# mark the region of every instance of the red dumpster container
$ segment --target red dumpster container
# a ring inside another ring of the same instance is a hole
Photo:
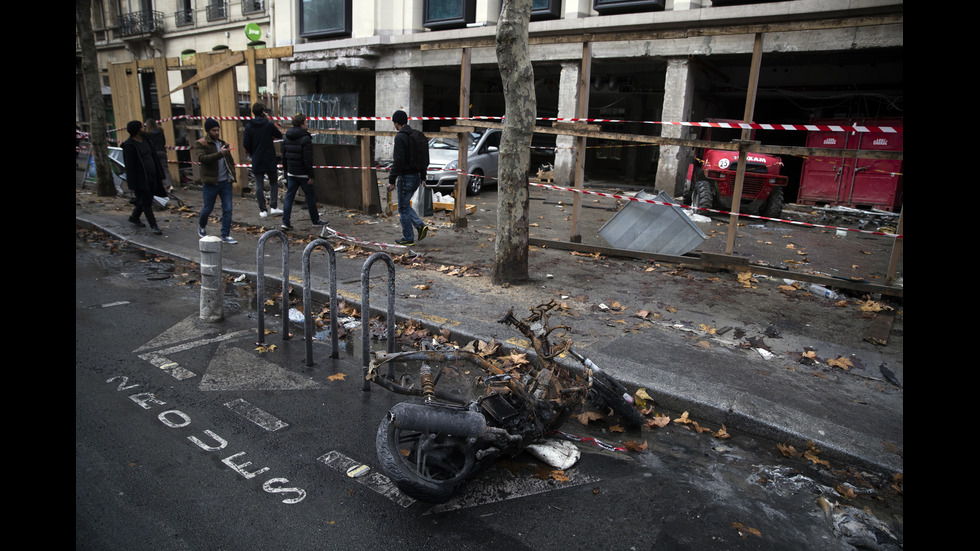
[[[798,201],[802,204],[872,208],[888,211],[897,211],[901,208],[903,188],[902,161],[897,160],[858,159],[828,156],[824,157],[808,157],[804,159]],[[903,133],[810,131],[807,136],[806,147],[884,151],[903,151]],[[837,119],[815,120],[811,123],[823,126],[902,126],[902,118],[869,120]]]

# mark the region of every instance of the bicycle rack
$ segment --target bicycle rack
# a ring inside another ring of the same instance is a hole
[[[330,242],[324,239],[316,239],[307,245],[303,253],[303,275],[304,285],[303,294],[305,321],[306,360],[308,366],[314,366],[312,349],[313,339],[313,323],[311,289],[310,260],[313,250],[320,245],[324,246],[328,253],[328,277],[330,309],[331,358],[339,358],[339,352],[336,269],[336,254]]]
[[[289,317],[288,282],[289,278],[288,245],[286,234],[278,230],[270,230],[261,236],[258,242],[256,255],[257,273],[256,292],[258,323],[258,339],[257,344],[261,345],[265,343],[264,336],[264,247],[267,240],[274,236],[279,237],[282,243],[282,330],[284,341],[289,339],[289,333],[288,329]]]
[[[387,337],[387,353],[393,353],[395,345],[395,314],[394,310],[395,290],[395,270],[394,263],[389,254],[382,252],[376,252],[369,257],[362,267],[361,278],[362,309],[361,314],[362,344],[363,370],[364,375],[362,391],[370,391],[370,382],[368,378],[370,358],[370,305],[368,279],[371,267],[376,260],[383,260],[388,266],[388,282]],[[389,369],[393,371],[393,366],[389,364]]]

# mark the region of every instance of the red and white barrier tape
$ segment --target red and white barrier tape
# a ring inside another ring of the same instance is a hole
[[[611,445],[594,438],[588,437],[581,437],[577,436],[557,430],[555,430],[548,434],[558,434],[567,439],[573,441],[593,444],[605,450],[624,452],[628,450],[624,447]]]
[[[382,242],[377,242],[361,240],[348,235],[342,234],[331,228],[324,226],[320,234],[321,237],[335,237],[344,241],[350,242],[361,246],[376,247],[384,251],[391,249],[397,249],[411,252],[411,249],[407,246],[395,244],[391,244]]]
[[[878,133],[903,133],[903,127],[897,126],[834,125],[818,124],[789,124],[706,122],[672,121],[638,121],[619,119],[542,117],[535,119],[540,121],[563,122],[643,124],[713,128],[762,130],[811,131]],[[210,118],[220,121],[248,121],[255,117],[249,116],[198,116],[181,115],[162,119],[158,122],[178,120],[204,120]],[[361,121],[391,121],[391,117],[326,117],[308,116],[307,121],[338,121],[342,122]],[[409,117],[410,120],[432,121],[503,120],[505,117],[477,116],[469,117]],[[290,121],[293,117],[273,116],[269,120]],[[114,128],[113,132],[121,130]]]

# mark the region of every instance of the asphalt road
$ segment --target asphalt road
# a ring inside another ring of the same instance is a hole
[[[609,451],[587,443],[578,444],[584,457],[561,479],[524,454],[475,479],[461,496],[440,506],[411,501],[392,488],[380,473],[374,451],[376,425],[386,410],[402,398],[379,390],[360,392],[359,337],[345,343],[339,360],[330,360],[323,344],[316,344],[316,366],[306,366],[302,338],[282,341],[281,322],[268,320],[270,351],[256,351],[254,297],[229,283],[224,300],[226,321],[216,324],[200,323],[198,278],[182,262],[150,256],[125,243],[90,240],[92,233],[76,233],[76,549],[454,549],[852,549],[877,537],[877,548],[890,549],[902,538],[902,499],[888,489],[892,483],[871,473],[821,469],[814,464],[781,456],[772,443],[737,434],[723,440],[680,426],[634,433],[612,433],[610,424],[570,422],[566,432],[615,444],[631,438],[648,445],[645,452]],[[347,466],[362,463],[371,467],[370,475],[356,479],[346,476]]]

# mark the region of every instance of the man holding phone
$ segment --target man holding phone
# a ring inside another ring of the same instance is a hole
[[[199,236],[205,237],[207,221],[214,207],[216,198],[220,197],[222,211],[221,238],[224,243],[234,244],[238,241],[230,236],[233,205],[234,160],[230,152],[230,146],[220,139],[220,124],[215,120],[209,117],[204,124],[206,136],[194,143],[194,159],[199,162],[204,203],[199,220]]]

